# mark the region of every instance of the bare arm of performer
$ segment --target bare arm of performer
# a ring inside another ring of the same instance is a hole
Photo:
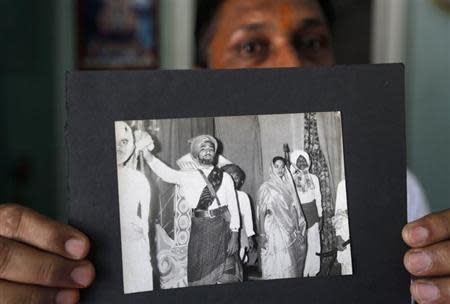
[[[157,175],[163,180],[168,183],[175,184],[181,184],[183,180],[184,176],[183,172],[178,171],[171,168],[165,164],[156,157],[151,153],[154,148],[154,144],[153,140],[150,135],[146,132],[142,131],[135,131],[136,145],[136,149],[143,152],[143,157],[146,162],[154,172]]]

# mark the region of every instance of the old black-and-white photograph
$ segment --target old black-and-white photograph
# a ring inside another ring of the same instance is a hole
[[[309,113],[150,120],[116,121],[115,128],[124,294],[162,289],[244,282],[249,281],[352,274],[350,239],[344,164],[343,138],[340,112]]]

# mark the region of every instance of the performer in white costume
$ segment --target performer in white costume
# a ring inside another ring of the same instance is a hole
[[[306,277],[311,276],[316,276],[320,270],[320,256],[315,254],[321,252],[321,240],[319,227],[322,215],[322,207],[320,187],[319,181],[317,177],[309,172],[309,170],[311,163],[309,155],[305,151],[297,150],[290,154],[291,170],[296,186],[301,205],[307,221],[307,253],[303,275]]]
[[[134,151],[134,139],[132,130],[125,122],[116,122],[115,126],[116,136],[117,161],[120,214],[121,237],[122,247],[122,254],[124,293],[131,293],[153,290],[153,273],[150,259],[149,228],[148,224],[150,204],[150,186],[145,176],[134,168],[127,167],[126,164],[130,158]]]

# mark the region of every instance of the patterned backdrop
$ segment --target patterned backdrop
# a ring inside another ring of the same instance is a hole
[[[316,113],[305,113],[304,147],[306,152],[310,155],[311,161],[311,165],[310,172],[318,177],[320,184],[320,188],[322,196],[323,218],[323,227],[321,235],[322,241],[322,252],[330,252],[336,248],[335,241],[335,231],[331,221],[334,214],[334,198],[330,177],[330,171],[324,155],[321,149],[319,142]],[[331,263],[335,257],[326,257],[322,259],[321,273],[324,269],[322,267]]]

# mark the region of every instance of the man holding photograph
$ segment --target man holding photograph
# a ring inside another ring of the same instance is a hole
[[[212,69],[223,68],[293,67],[333,65],[334,61],[330,28],[332,24],[331,1],[323,0],[198,0],[197,21],[197,57],[199,66]],[[15,303],[21,302],[36,303],[76,303],[79,297],[78,290],[90,285],[94,278],[94,269],[92,264],[85,259],[90,247],[88,238],[82,233],[67,225],[54,221],[21,206],[5,204],[0,207],[0,285],[0,301]],[[405,255],[405,264],[409,272],[416,277],[411,286],[411,292],[419,303],[448,303],[450,299],[450,210],[431,214],[405,226],[402,237],[408,245],[414,248]],[[410,196],[409,206],[410,210],[421,204],[419,200],[412,204],[414,197]],[[413,183],[408,186],[408,192],[417,193],[418,185]]]

